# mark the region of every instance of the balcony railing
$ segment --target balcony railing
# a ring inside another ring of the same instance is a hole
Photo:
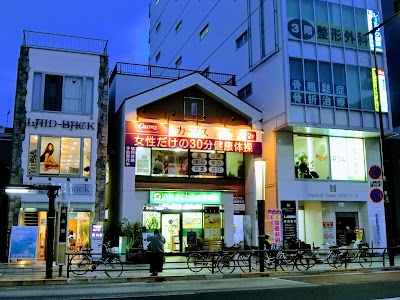
[[[117,74],[128,75],[140,76],[147,77],[154,77],[166,79],[178,79],[183,77],[189,74],[195,73],[199,73],[205,76],[214,82],[219,84],[236,86],[236,80],[235,75],[219,73],[182,69],[155,66],[136,64],[118,62],[115,66],[113,70],[110,75],[110,82],[112,82],[114,78]]]
[[[75,52],[92,54],[107,55],[107,45],[108,41],[106,40],[97,39],[81,37],[41,32],[29,31],[23,30],[23,46],[40,48],[47,49],[51,49],[68,51]]]

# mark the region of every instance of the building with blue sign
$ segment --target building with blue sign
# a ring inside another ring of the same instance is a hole
[[[226,2],[170,1],[150,1],[150,64],[174,68],[194,69],[207,74],[212,71],[236,74],[236,92],[239,98],[262,111],[264,133],[263,138],[262,156],[267,159],[267,173],[265,189],[267,214],[277,209],[282,211],[282,239],[296,237],[319,246],[326,243],[337,244],[344,240],[344,231],[346,226],[363,229],[363,241],[378,247],[386,247],[385,213],[383,200],[376,203],[371,200],[371,190],[368,172],[370,165],[381,165],[379,139],[380,133],[378,110],[379,106],[378,93],[380,97],[385,135],[393,134],[390,98],[387,86],[387,65],[385,57],[385,48],[382,30],[375,32],[375,46],[372,37],[363,35],[379,24],[381,17],[381,3],[375,0],[361,1],[329,1],[311,0],[261,1],[242,0]],[[246,215],[254,214],[248,204],[255,199],[246,197]],[[267,232],[274,233],[274,224],[267,219],[266,224]],[[377,51],[378,71],[374,62],[374,47]],[[284,214],[292,216],[285,221]]]

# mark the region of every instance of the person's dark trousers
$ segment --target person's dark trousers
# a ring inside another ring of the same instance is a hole
[[[150,253],[150,273],[153,275],[163,271],[163,253]]]

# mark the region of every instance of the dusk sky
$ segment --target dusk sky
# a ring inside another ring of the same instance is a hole
[[[0,12],[0,120],[0,125],[7,126],[7,112],[11,111],[8,117],[8,127],[12,127],[14,107],[16,80],[16,73],[20,47],[22,43],[23,30],[29,30],[78,36],[104,39],[108,41],[109,67],[111,71],[117,61],[148,64],[148,41],[149,20],[148,15],[149,0],[114,0],[110,1],[102,0],[58,0],[54,1],[46,0],[4,0]]]

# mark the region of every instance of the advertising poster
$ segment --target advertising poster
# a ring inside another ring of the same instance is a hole
[[[272,224],[273,236],[273,243],[276,244],[282,244],[282,211],[280,210],[268,210],[268,214]]]
[[[282,214],[283,230],[283,240],[296,239],[297,237],[297,224],[296,205],[296,201],[281,201]]]
[[[324,243],[328,243],[330,245],[335,245],[336,243],[336,238],[334,228],[334,222],[332,222],[326,221],[328,222],[323,222],[323,235]]]
[[[38,233],[38,226],[12,226],[10,243],[9,252],[9,260],[18,259],[22,260],[26,259],[35,260],[36,258],[36,253]]]
[[[190,174],[192,175],[220,177],[225,177],[226,172],[225,161],[225,153],[218,153],[196,152],[191,152],[190,167],[191,165]]]
[[[221,238],[221,217],[220,213],[204,213],[204,239],[207,240],[220,240]]]
[[[173,175],[175,177],[181,175],[186,176],[188,173],[188,151],[180,151],[158,150],[152,150],[152,175],[165,176]]]
[[[146,240],[148,239],[147,238],[154,235],[154,233],[142,233],[143,243],[143,250],[148,250],[148,246],[150,242]]]
[[[60,138],[54,137],[41,137],[40,160],[40,174],[60,174],[60,158],[61,142]]]
[[[356,242],[362,242],[363,237],[363,233],[364,229],[362,228],[356,227],[354,231],[356,235]]]

